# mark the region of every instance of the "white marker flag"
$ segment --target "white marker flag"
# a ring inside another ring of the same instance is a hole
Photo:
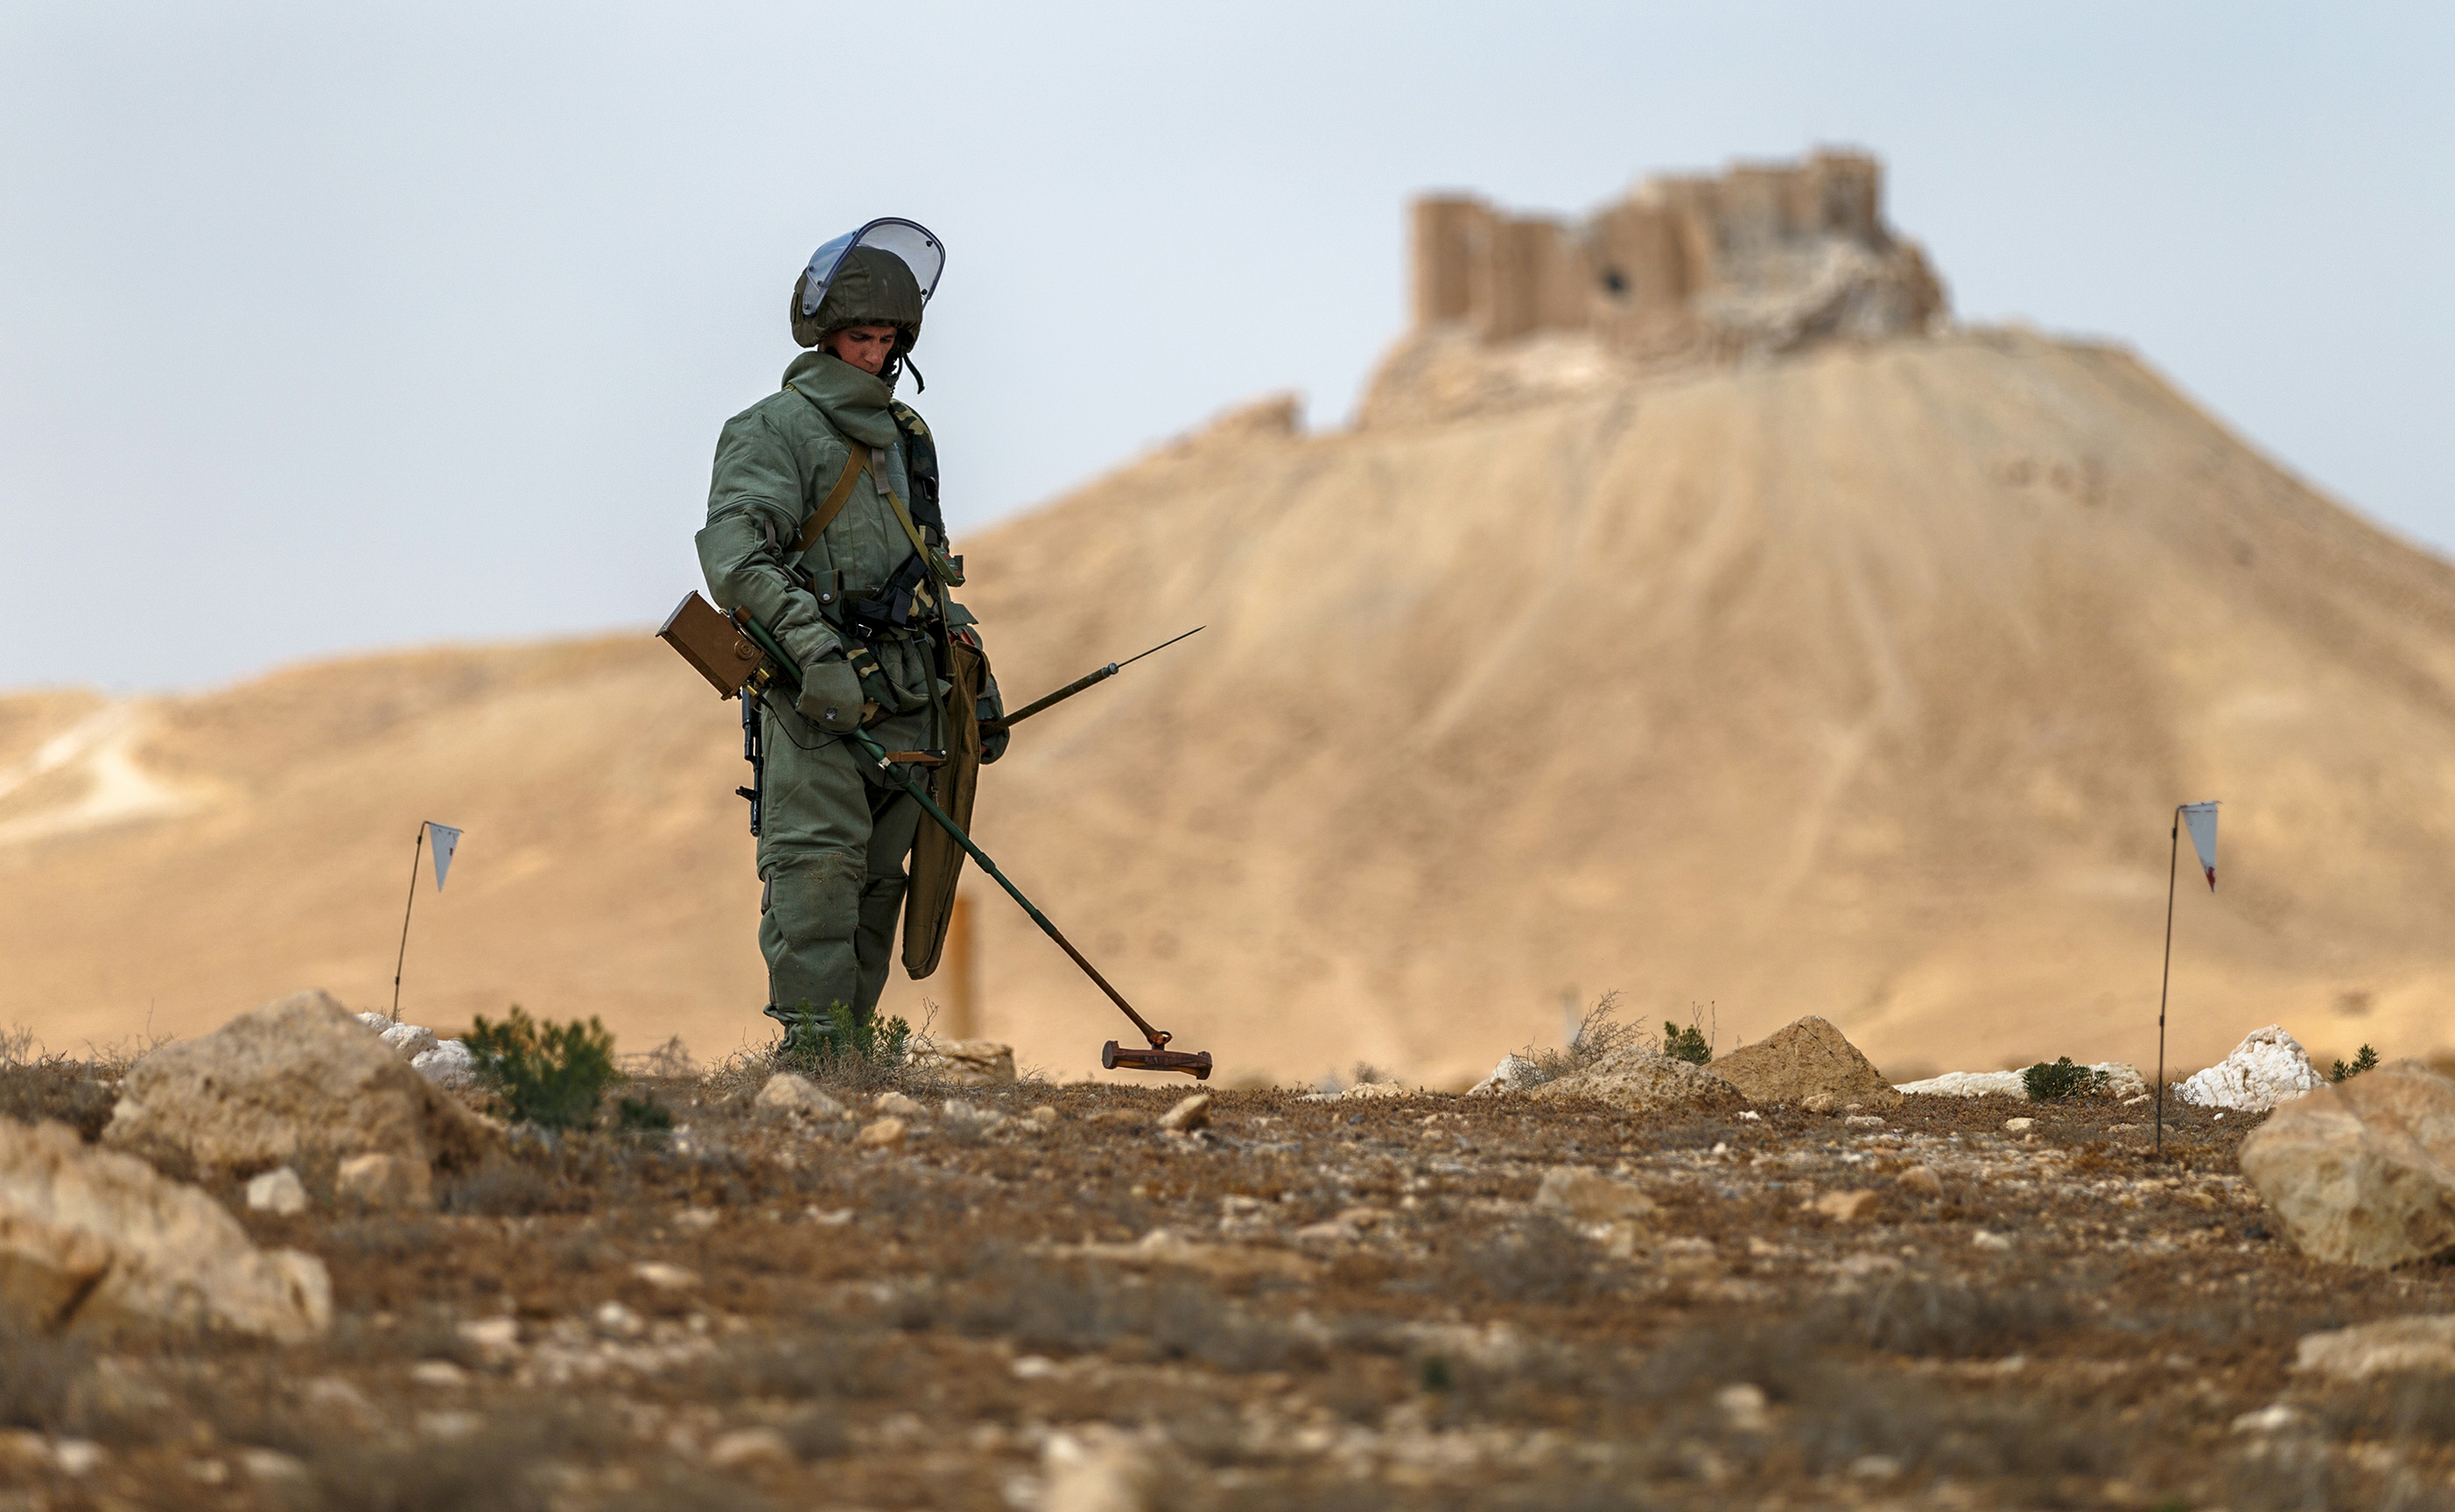
[[[2216,886],[2216,864],[2218,823],[2218,801],[2181,805],[2181,813],[2212,892]]]
[[[456,848],[463,833],[460,829],[428,821],[427,828],[432,840],[435,874],[438,891],[442,889]],[[2195,827],[2194,834],[2196,844],[2198,833]]]

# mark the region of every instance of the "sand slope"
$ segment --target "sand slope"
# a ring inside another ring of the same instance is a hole
[[[1149,1016],[1236,1070],[1309,1076],[1359,1057],[1433,1079],[1479,1075],[1511,1044],[1557,1038],[1562,993],[1614,989],[1648,1017],[1714,1003],[1724,1044],[1821,1013],[1896,1076],[2069,1054],[2081,1060],[2151,1058],[2170,806],[2223,798],[2222,893],[2185,886],[2177,936],[2173,1058],[2204,1064],[2256,1024],[2281,1020],[2323,1057],[2365,1038],[2397,1055],[2440,1045],[2455,843],[2455,575],[2269,466],[2121,351],[1983,333],[1838,349],[1746,368],[1640,377],[1572,353],[1571,382],[1440,406],[1380,393],[1357,432],[1303,438],[1258,412],[1189,438],[964,546],[1001,675],[1021,698],[1202,621],[1207,633],[1030,726],[984,782],[982,839]],[[732,710],[644,636],[547,646],[434,651],[299,668],[209,696],[119,707],[68,694],[0,700],[0,1011],[55,1041],[207,1027],[238,1007],[311,983],[368,1004],[387,999],[411,833],[429,816],[470,832],[449,894],[422,896],[406,1000],[430,1023],[501,1007],[602,1014],[633,1049],[678,1031],[704,1055],[760,1036],[755,904]],[[1123,1023],[1019,915],[992,899],[982,911],[987,1022],[1029,1064],[1079,1070]],[[1385,388],[1421,380],[1421,361],[1398,360]]]

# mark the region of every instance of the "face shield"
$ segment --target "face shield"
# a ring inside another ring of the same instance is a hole
[[[911,270],[925,304],[933,292],[945,260],[943,244],[930,232],[912,220],[889,217],[873,220],[856,231],[827,241],[814,252],[808,264],[800,310],[803,318],[816,316],[845,254],[857,246],[885,251],[901,258]]]

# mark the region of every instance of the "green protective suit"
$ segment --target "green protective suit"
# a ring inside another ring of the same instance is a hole
[[[763,882],[759,939],[769,969],[770,1010],[790,1022],[795,1012],[845,1004],[865,1021],[883,994],[906,883],[906,860],[924,815],[844,734],[868,705],[868,732],[888,752],[929,747],[938,680],[935,624],[870,631],[845,616],[842,607],[878,595],[913,553],[912,541],[864,469],[839,512],[804,553],[795,540],[846,472],[855,439],[883,454],[889,488],[910,506],[909,459],[889,407],[889,384],[824,352],[806,352],[786,368],[783,389],[727,421],[718,443],[706,523],[695,539],[712,598],[722,610],[746,609],[768,627],[805,672],[805,690],[796,709],[780,688],[764,701],[765,789],[758,864]],[[960,603],[946,606],[947,625],[961,630],[974,621]],[[999,713],[993,689],[974,715],[990,719]]]

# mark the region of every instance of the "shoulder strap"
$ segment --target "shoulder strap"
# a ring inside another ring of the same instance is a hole
[[[806,520],[795,541],[795,553],[805,553],[814,545],[848,501],[861,473],[869,463],[870,450],[863,442],[849,441],[850,453],[845,468],[821,504]]]

